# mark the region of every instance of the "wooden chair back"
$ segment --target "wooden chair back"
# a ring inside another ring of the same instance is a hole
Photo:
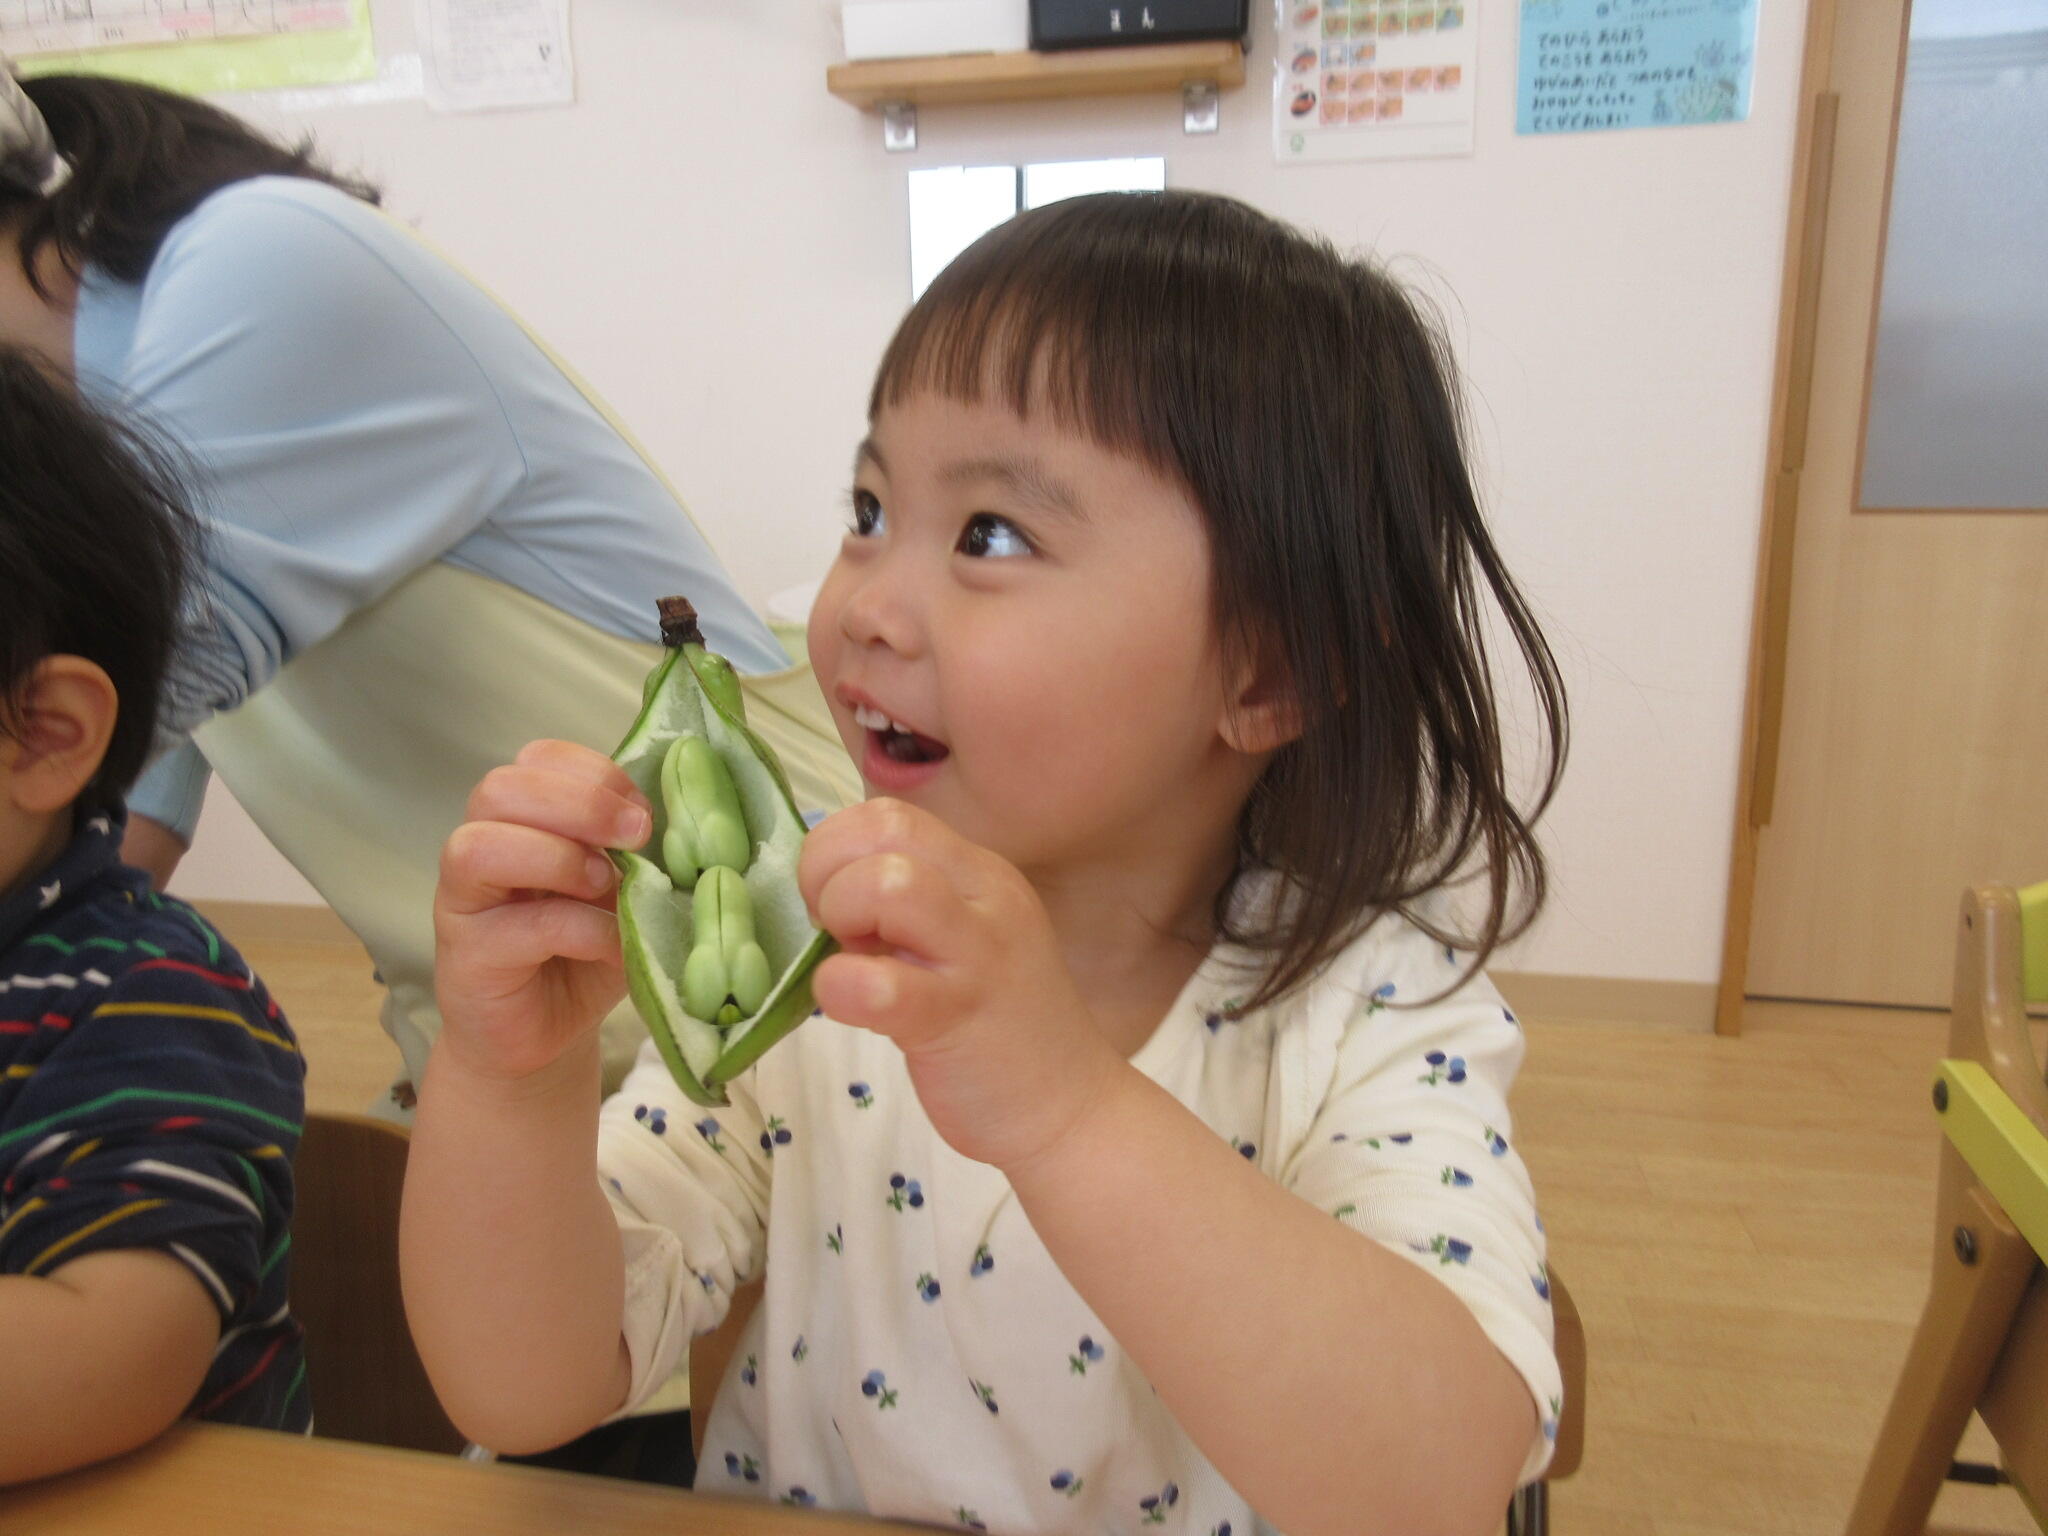
[[[701,1461],[705,1431],[716,1395],[747,1323],[762,1297],[763,1282],[757,1279],[740,1287],[734,1294],[726,1317],[717,1329],[692,1341],[689,1360],[690,1424],[693,1454]]]
[[[460,1452],[465,1442],[439,1405],[411,1340],[403,1309],[398,1270],[398,1222],[409,1140],[404,1128],[360,1114],[309,1113],[294,1166],[295,1190],[289,1293],[291,1309],[303,1327],[316,1435],[425,1451]]]
[[[1964,893],[1960,918],[1948,1057],[1938,1067],[1931,1097],[1944,1134],[1936,1209],[1934,1271],[1927,1303],[1846,1528],[1850,1536],[1920,1536],[1970,1415],[1979,1412],[1999,1446],[2004,1474],[2036,1510],[2048,1496],[2048,1253],[2048,1091],[2027,1022],[2026,1003],[2048,999],[2048,885],[2024,891],[1989,886]]]
[[[1545,1481],[1554,1482],[1570,1477],[1581,1465],[1584,1444],[1587,1377],[1587,1346],[1583,1325],[1575,1304],[1560,1275],[1553,1269],[1549,1276],[1554,1323],[1555,1347],[1564,1386],[1564,1400],[1551,1463],[1545,1474]]]

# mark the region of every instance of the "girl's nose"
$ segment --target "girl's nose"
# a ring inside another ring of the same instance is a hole
[[[901,561],[878,558],[861,570],[842,572],[847,583],[838,616],[838,629],[848,641],[864,647],[878,646],[903,654],[915,653],[919,630],[915,606]]]

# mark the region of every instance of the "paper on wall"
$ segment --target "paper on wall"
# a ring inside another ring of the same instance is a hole
[[[376,73],[376,62],[368,0],[182,0],[174,5],[162,0],[0,0],[0,53],[9,56],[22,74],[90,73],[137,81],[188,94],[259,90],[365,79]]]
[[[570,41],[569,0],[418,0],[418,29],[426,98],[435,111],[456,112],[566,103],[574,100],[574,76]]]
[[[188,0],[172,8],[156,0],[0,0],[0,50],[17,59],[43,53],[157,44],[178,44],[234,37],[268,37],[348,28],[352,21],[349,0]]]
[[[1517,133],[1543,134],[1743,121],[1748,117],[1757,23],[1757,0],[1521,0]]]
[[[1275,0],[1277,37],[1273,112],[1275,157],[1282,164],[1469,154],[1473,149],[1477,14],[1482,0]]]

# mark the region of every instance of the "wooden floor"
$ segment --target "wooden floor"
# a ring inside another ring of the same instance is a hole
[[[1757,1003],[1739,1040],[1616,1025],[1531,1022],[1529,1061],[1514,1097],[1520,1145],[1535,1175],[1556,1264],[1585,1316],[1590,1351],[1587,1448],[1581,1473],[1552,1490],[1558,1536],[1818,1536],[1839,1531],[1923,1300],[1931,1252],[1936,1138],[1926,1095],[1947,1022],[1934,1014]],[[316,1107],[362,1109],[387,1088],[397,1056],[376,1025],[378,993],[361,953],[333,944],[246,943],[245,952],[284,1003],[309,1057],[309,1098]],[[1942,1535],[2035,1530],[2010,1490],[1951,1487],[1930,1529]],[[1987,1442],[1973,1437],[1965,1450],[1987,1456]]]

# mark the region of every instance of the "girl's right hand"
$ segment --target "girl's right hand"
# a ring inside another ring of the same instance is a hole
[[[615,912],[616,873],[603,848],[638,849],[649,836],[653,818],[647,801],[623,771],[603,755],[574,743],[542,740],[523,747],[513,764],[495,769],[471,792],[465,820],[444,844],[435,902],[436,990],[444,1024],[438,1048],[477,1076],[516,1082],[548,1067],[597,1025],[625,990]]]

